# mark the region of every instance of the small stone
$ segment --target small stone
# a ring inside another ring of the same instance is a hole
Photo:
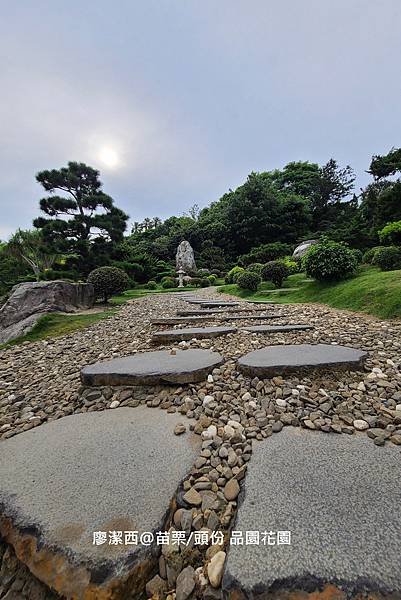
[[[183,434],[186,430],[186,426],[182,423],[177,423],[174,429],[174,433],[175,435],[179,435]]]
[[[224,551],[218,551],[212,558],[207,568],[207,572],[210,583],[212,587],[217,588],[220,586],[222,578],[224,565],[226,554]]]
[[[274,422],[272,426],[272,431],[275,432],[280,432],[283,428],[283,424],[280,420],[275,422]]]
[[[187,491],[183,497],[184,501],[191,505],[195,506],[199,506],[202,502],[202,498],[198,492],[198,491],[193,488],[193,487]]]
[[[358,419],[353,421],[353,427],[359,431],[363,431],[369,428],[369,424],[365,421],[361,419]]]
[[[110,409],[114,409],[120,406],[120,401],[116,400],[112,401],[110,405]]]
[[[390,441],[395,444],[397,445],[401,445],[401,434],[394,434],[390,437]]]
[[[178,576],[176,582],[176,600],[186,600],[191,594],[195,586],[195,571],[192,566],[188,566],[184,568]]]
[[[231,501],[236,499],[240,491],[240,487],[238,482],[235,478],[231,478],[226,484],[224,488],[224,495],[227,500]]]
[[[316,427],[313,422],[309,419],[307,419],[303,421],[304,426],[309,429],[311,430],[315,430],[316,428]]]
[[[146,585],[146,592],[148,597],[163,598],[167,591],[167,582],[157,575],[151,579]]]

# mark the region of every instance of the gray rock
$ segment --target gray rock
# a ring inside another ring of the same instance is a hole
[[[317,240],[306,240],[300,244],[296,247],[293,253],[293,257],[297,259],[299,259],[303,257],[307,252],[311,246],[317,243]]]
[[[182,269],[188,274],[196,271],[196,265],[194,257],[194,252],[189,242],[184,239],[179,245],[177,249],[176,256],[176,270]]]
[[[206,350],[195,349],[191,350],[177,350],[175,354],[165,351],[146,352],[130,356],[92,364],[85,367],[81,370],[81,382],[86,385],[134,385],[143,384],[148,385],[160,383],[184,383],[202,381],[212,369],[220,365],[223,360],[220,354]]]
[[[337,436],[287,427],[280,434],[254,446],[252,459],[249,463],[239,509],[233,529],[240,531],[291,531],[291,545],[269,546],[260,541],[259,545],[229,546],[223,581],[223,596],[247,598],[287,597],[287,591],[305,593],[314,590],[316,582],[337,585],[340,581],[344,596],[354,596],[359,590],[367,594],[371,591],[392,592],[397,599],[401,592],[401,556],[399,550],[401,535],[400,491],[401,467],[398,447],[391,445],[379,449],[365,436]]]
[[[212,338],[237,332],[238,331],[234,328],[219,326],[214,327],[190,328],[174,329],[162,331],[153,334],[152,338],[152,342],[157,343],[167,342],[179,340],[190,340],[194,338],[201,339],[208,338]]]
[[[186,600],[191,594],[195,586],[195,571],[192,566],[188,566],[184,568],[178,576],[176,582],[176,600]]]
[[[365,352],[352,348],[337,345],[317,344],[300,344],[298,345],[283,345],[269,346],[249,353],[238,360],[239,370],[247,375],[262,377],[269,377],[273,375],[279,375],[284,372],[307,368],[361,368],[367,355]]]
[[[0,343],[4,343],[29,332],[37,322],[39,318],[45,314],[53,312],[73,312],[80,309],[87,309],[92,307],[94,303],[94,289],[91,284],[75,283],[64,281],[43,281],[41,282],[28,282],[14,286],[8,299],[0,310]]]
[[[0,465],[0,533],[8,543],[23,543],[25,548],[22,559],[35,576],[67,597],[108,597],[112,586],[130,576],[130,593],[143,593],[146,582],[157,563],[156,543],[149,546],[117,544],[93,545],[93,532],[125,531],[152,532],[164,530],[168,508],[177,489],[188,472],[200,449],[199,437],[194,434],[177,437],[172,434],[173,427],[183,417],[145,407],[121,408],[110,411],[84,413],[63,418],[1,442]]]

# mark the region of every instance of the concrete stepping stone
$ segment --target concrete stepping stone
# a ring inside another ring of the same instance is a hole
[[[178,316],[197,316],[206,315],[204,316],[215,314],[224,314],[228,311],[221,309],[207,309],[198,308],[200,309],[182,310],[178,310],[177,313]]]
[[[238,302],[218,301],[210,301],[200,300],[202,301],[194,300],[189,300],[191,301],[186,301],[192,304],[198,304],[202,306],[203,308],[212,307],[210,308],[219,307],[233,307],[238,305],[239,303]]]
[[[42,581],[67,598],[115,598],[142,597],[146,581],[151,578],[157,563],[157,545],[125,545],[125,531],[138,533],[163,531],[177,489],[190,469],[199,452],[198,436],[189,432],[177,437],[173,433],[175,425],[183,420],[183,415],[170,415],[163,411],[141,406],[135,409],[125,408],[72,415],[46,424],[1,442],[0,463],[0,532],[4,539],[13,546],[19,559]],[[93,545],[94,532],[105,532],[105,544]],[[109,539],[117,539],[122,531],[122,544],[109,544]]]
[[[316,598],[338,600],[354,597],[360,592],[362,597],[383,598],[380,594],[393,593],[388,598],[401,598],[401,555],[399,547],[401,536],[401,464],[399,451],[393,446],[378,448],[364,435],[328,435],[321,432],[309,432],[298,428],[286,427],[280,433],[253,447],[252,459],[249,463],[234,530],[242,532],[260,531],[259,545],[233,545],[229,547],[223,580],[223,596],[229,598]],[[278,531],[291,531],[290,544],[278,544]],[[265,531],[274,533],[270,536],[271,546],[263,543],[261,534]]]
[[[194,323],[212,321],[218,318],[214,315],[208,315],[206,314],[202,316],[173,317],[159,318],[150,320],[152,325],[162,325],[166,324],[175,325],[188,323],[194,322]]]
[[[268,290],[264,290],[258,293],[265,294],[275,294],[291,292],[295,291],[299,291],[300,288],[298,287],[290,287],[286,288],[279,288]]]
[[[361,369],[368,354],[360,350],[337,345],[315,344],[300,344],[296,345],[273,345],[249,353],[238,359],[238,367],[241,372],[252,376],[269,377],[285,372],[309,368],[313,369],[320,368],[332,368]]]
[[[223,320],[227,320],[225,321],[232,320],[265,320],[281,318],[288,316],[286,314],[282,314],[276,313],[277,314],[259,315],[240,315],[224,316],[220,318]]]
[[[213,338],[231,333],[235,333],[238,329],[230,327],[216,326],[217,327],[190,328],[172,329],[154,333],[152,337],[152,341],[157,343],[172,342],[179,340],[190,340],[194,338],[200,339],[209,338]]]
[[[266,325],[246,326],[241,328],[242,331],[246,331],[256,333],[270,333],[287,332],[305,330],[310,330],[315,328],[311,325],[303,324],[294,324],[292,325]]]
[[[247,303],[252,304],[257,304],[255,305],[262,304],[274,304],[276,303],[272,300],[246,300]]]
[[[223,359],[220,354],[207,350],[193,349],[191,350],[177,350],[174,355],[167,351],[159,351],[147,352],[100,362],[85,366],[81,371],[81,380],[84,385],[92,386],[111,385],[154,385],[162,383],[183,383],[198,382],[204,380],[211,371],[222,363]]]

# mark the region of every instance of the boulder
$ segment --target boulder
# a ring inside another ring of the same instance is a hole
[[[91,284],[75,283],[59,280],[54,281],[28,282],[14,286],[8,299],[0,310],[0,343],[4,343],[29,332],[37,322],[39,318],[45,314],[53,312],[73,312],[79,309],[87,309],[92,307],[94,303],[94,289]]]
[[[294,258],[299,259],[303,257],[309,249],[310,247],[311,246],[317,243],[317,240],[308,240],[303,242],[294,249],[293,256]]]
[[[190,273],[196,272],[196,265],[194,257],[194,252],[189,242],[184,240],[179,245],[177,249],[176,258],[176,270],[183,269],[187,274]]]

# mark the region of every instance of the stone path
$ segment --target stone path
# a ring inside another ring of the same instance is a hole
[[[208,547],[200,545],[187,549],[162,548],[157,574],[147,584],[147,596],[158,595],[169,600],[188,598],[188,588],[200,598],[219,599],[226,555],[229,563],[233,547],[229,545],[230,529],[243,496],[239,493],[249,482],[246,473],[260,447],[267,447],[285,435],[290,424],[309,438],[318,431],[333,443],[362,439],[380,459],[380,453],[389,450],[399,453],[397,446],[401,444],[401,377],[400,370],[401,324],[334,310],[319,305],[286,305],[284,314],[277,318],[277,325],[306,322],[314,329],[269,333],[268,342],[275,348],[284,345],[321,343],[335,349],[339,345],[357,348],[368,354],[364,368],[287,372],[282,368],[275,376],[249,376],[238,369],[237,360],[248,353],[266,347],[266,337],[243,332],[240,318],[236,323],[241,327],[230,335],[209,339],[171,340],[165,343],[167,352],[202,350],[221,353],[225,360],[201,382],[131,386],[125,385],[81,386],[79,370],[86,365],[152,351],[153,319],[174,318],[188,306],[182,297],[164,294],[149,296],[122,307],[116,315],[81,331],[59,338],[12,348],[0,353],[0,446],[46,429],[46,421],[64,422],[69,414],[88,416],[115,413],[114,407],[125,407],[135,416],[142,408],[157,419],[159,414],[173,413],[183,424],[177,423],[175,434],[179,436],[189,419],[189,427],[202,441],[202,448],[191,461],[176,499],[177,507],[170,519],[166,513],[165,528],[187,534],[215,528],[223,533],[223,543]],[[0,598],[32,600],[38,581],[27,573],[13,556],[11,548],[0,543]],[[331,594],[311,588],[319,584],[305,576],[305,589],[293,596],[272,592],[268,600],[307,600],[327,599],[346,600],[337,589]],[[237,307],[223,306],[214,314],[223,320],[244,311],[244,326],[247,318],[275,308],[241,301]],[[155,432],[145,425],[143,433],[152,448],[156,448],[162,436],[176,439],[170,428]],[[373,572],[374,579],[359,584],[363,594],[357,599],[374,598],[374,585],[378,579]],[[364,468],[363,455],[366,449],[361,446],[361,463],[355,453],[354,474],[357,481]],[[199,291],[199,298],[222,301],[211,288]],[[255,493],[264,494],[266,476],[263,471],[257,478]],[[324,481],[329,480],[331,471],[329,466],[319,473]],[[160,491],[167,514],[170,497]],[[39,600],[54,600],[54,595],[48,590]],[[238,598],[240,592],[231,586],[229,596]],[[379,540],[382,555],[386,556],[388,546]],[[377,487],[378,498],[384,492],[380,478]],[[346,547],[352,558],[352,537]],[[273,464],[271,475],[279,476]],[[143,461],[149,471],[150,458]],[[401,598],[398,588],[392,597]]]
[[[218,353],[205,350],[194,349],[185,351],[179,350],[172,352],[163,351],[147,352],[108,361],[98,362],[84,367],[81,371],[81,380],[84,385],[95,386],[146,385],[154,385],[162,383],[186,383],[203,381],[212,370],[223,362],[222,356]]]
[[[291,531],[291,545],[277,545],[277,535],[270,535],[270,544],[231,546],[228,556],[222,588],[230,597],[253,598],[273,590],[276,598],[287,598],[289,593],[310,591],[329,584],[342,589],[320,597],[345,599],[365,589],[385,594],[394,593],[398,599],[401,588],[401,553],[398,546],[401,535],[401,459],[400,451],[394,446],[382,450],[374,447],[364,435],[335,437],[316,432],[308,432],[290,427],[271,439],[256,446],[247,473],[243,494],[234,529],[241,531]]]
[[[199,453],[200,439],[191,432],[178,437],[173,434],[174,427],[183,419],[178,415],[169,415],[162,411],[151,411],[145,407],[139,407],[134,411],[128,408],[69,416],[2,443],[0,458],[0,502],[2,506],[0,532],[10,542],[34,574],[61,594],[76,598],[111,598],[115,587],[122,598],[125,591],[140,593],[158,562],[154,545],[93,545],[94,531],[120,531],[155,532],[162,529],[177,489]]]

